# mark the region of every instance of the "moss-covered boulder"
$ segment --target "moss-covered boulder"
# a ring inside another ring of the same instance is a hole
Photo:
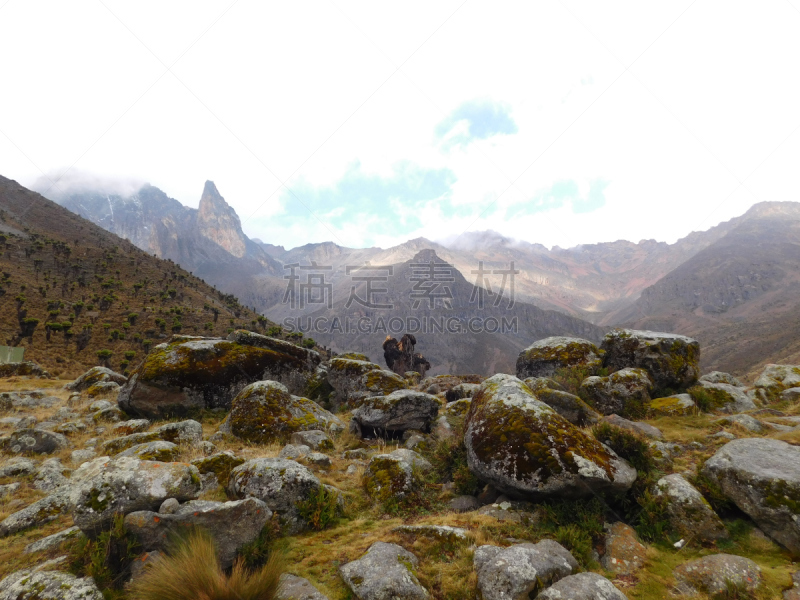
[[[444,374],[440,375],[427,377],[417,384],[416,389],[434,395],[447,392],[463,384],[479,384],[486,378],[479,375],[471,374]]]
[[[800,386],[800,365],[768,364],[756,380],[754,384],[755,390],[761,400],[768,402],[773,402],[779,399],[781,392],[787,389]]]
[[[564,391],[546,388],[542,388],[534,394],[538,399],[552,408],[560,415],[567,419],[571,423],[583,427],[596,423],[602,417],[599,413],[591,407],[579,397]]]
[[[96,366],[84,373],[71,383],[64,385],[65,389],[81,392],[86,390],[99,383],[114,383],[120,386],[127,382],[127,377],[106,367]]]
[[[430,433],[431,425],[438,414],[440,403],[436,397],[425,393],[412,390],[399,390],[385,396],[373,396],[365,399],[361,405],[353,412],[350,430],[362,437],[399,437],[404,431],[415,430]]]
[[[23,362],[17,362],[0,364],[0,378],[16,377],[51,378],[51,375],[39,365],[31,361],[25,361]]]
[[[592,342],[584,339],[558,336],[538,340],[519,354],[516,365],[517,378],[524,379],[530,377],[551,377],[559,368],[566,368],[581,367],[586,369],[588,373],[595,373],[602,365],[602,354]]]
[[[415,477],[411,463],[398,456],[393,456],[389,454],[379,454],[371,458],[362,478],[362,484],[366,492],[370,497],[379,502],[385,502],[391,499],[401,499],[416,489],[419,485],[419,480]]]
[[[337,417],[309,399],[291,395],[286,386],[275,381],[261,381],[248,385],[233,400],[229,417],[230,432],[239,438],[258,443],[287,442],[293,433],[301,431],[318,430],[343,429],[343,425]]]
[[[255,497],[265,502],[268,507],[279,516],[287,532],[291,534],[299,532],[307,528],[309,524],[302,518],[298,503],[307,502],[310,498],[318,496],[323,488],[336,492],[335,488],[324,486],[308,468],[292,460],[280,458],[256,458],[248,461],[232,470],[228,486],[229,493],[237,498]]]
[[[668,497],[667,513],[672,529],[679,535],[687,539],[695,539],[699,542],[708,543],[715,542],[730,537],[719,517],[707,501],[694,486],[692,486],[681,474],[672,474],[659,479],[656,484],[654,491],[655,495]]]
[[[592,376],[585,379],[581,384],[580,395],[593,407],[603,415],[615,414],[631,418],[643,418],[649,409],[651,399],[650,393],[654,387],[645,369],[635,368],[625,368],[606,377]]]
[[[335,404],[348,404],[355,407],[365,398],[373,395],[386,395],[398,390],[406,388],[407,384],[406,380],[399,375],[385,369],[381,369],[379,365],[366,361],[336,357],[330,360],[328,367],[328,381],[334,390],[333,399]]]
[[[699,376],[700,347],[696,340],[676,334],[648,331],[618,329],[606,334],[600,348],[605,351],[602,364],[611,371],[629,368],[642,368],[648,372],[657,390],[683,391],[695,383]]]
[[[177,459],[180,451],[179,447],[173,443],[159,440],[135,445],[115,455],[119,458],[126,457],[133,457],[142,460],[165,462],[171,462]]]
[[[279,381],[295,392],[301,392],[316,368],[304,349],[255,334],[237,336],[237,341],[210,338],[188,338],[177,336],[167,343],[154,347],[120,391],[118,399],[120,407],[127,413],[147,417],[160,417],[185,414],[204,408],[229,407],[234,397],[248,384],[264,379]],[[254,345],[256,341],[263,342],[264,346]]]
[[[653,415],[658,416],[686,416],[694,413],[697,409],[693,398],[687,393],[654,399],[650,401],[650,410]]]
[[[184,463],[145,461],[130,457],[115,458],[101,457],[82,465],[72,474],[69,496],[73,508],[73,522],[87,535],[92,536],[109,526],[116,513],[126,514],[139,510],[157,510],[161,503],[168,498],[184,501],[195,499],[201,490],[200,474],[195,467]]]
[[[701,381],[695,386],[689,388],[688,392],[697,406],[704,412],[718,412],[728,414],[733,414],[756,409],[757,407],[751,396],[747,394],[743,388],[724,383],[710,383],[706,381]]]
[[[624,493],[636,480],[636,470],[593,437],[573,425],[536,397],[524,383],[514,376],[498,374],[485,381],[475,396],[465,422],[465,443],[469,468],[479,478],[512,497],[534,500],[556,497],[573,498],[605,493]]]
[[[220,485],[227,487],[229,482],[231,472],[237,467],[244,463],[245,459],[235,456],[231,451],[223,451],[209,456],[196,459],[190,462],[197,468],[201,475],[213,474]]]
[[[762,438],[745,438],[731,441],[721,448],[703,466],[701,473],[718,485],[723,493],[756,522],[761,530],[796,556],[800,556],[800,448],[778,440]]]

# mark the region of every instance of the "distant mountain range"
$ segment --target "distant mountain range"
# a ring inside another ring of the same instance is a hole
[[[597,339],[609,327],[621,325],[655,328],[699,337],[704,350],[704,365],[744,375],[764,362],[800,355],[799,307],[795,297],[800,249],[800,203],[760,203],[743,215],[702,232],[694,232],[673,244],[646,240],[636,243],[624,241],[550,249],[538,244],[513,240],[491,231],[467,233],[446,246],[420,237],[391,248],[347,248],[331,242],[309,244],[289,249],[245,236],[238,217],[210,181],[206,183],[198,209],[187,208],[149,184],[126,198],[89,191],[56,199],[67,208],[160,257],[170,259],[276,321],[304,316],[344,317],[358,308],[344,308],[354,284],[359,292],[367,284],[353,281],[354,269],[368,264],[394,267],[389,294],[410,295],[409,271],[420,252],[431,251],[430,260],[451,265],[455,281],[448,284],[467,298],[475,296],[474,285],[497,292],[513,261],[515,310],[536,321],[503,340],[489,333],[469,340],[459,335],[460,352],[453,351],[451,342],[433,343],[424,335],[418,336],[437,372],[471,369],[480,372],[508,369],[519,350],[538,336],[567,333]],[[327,283],[332,307],[311,303],[292,308],[286,294],[293,263],[303,283],[312,272]],[[309,333],[336,348],[379,353],[379,333],[341,337]],[[460,301],[456,302],[461,320],[486,313]],[[419,312],[410,305],[395,302],[394,315],[405,318]],[[440,305],[431,309],[436,315],[447,316],[449,310]],[[504,303],[510,298],[510,278],[507,274]],[[314,264],[330,269],[313,271],[300,268]],[[574,318],[564,322],[550,310]]]

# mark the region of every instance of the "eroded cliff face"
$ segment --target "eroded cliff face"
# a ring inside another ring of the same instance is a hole
[[[234,209],[225,202],[212,181],[206,181],[196,217],[198,232],[203,236],[213,241],[232,255],[238,258],[244,257],[247,251],[246,238],[242,230],[240,220]]]

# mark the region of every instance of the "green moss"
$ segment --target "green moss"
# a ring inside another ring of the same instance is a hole
[[[710,412],[720,409],[733,400],[730,395],[724,390],[697,385],[688,389],[687,392],[700,410],[704,412]]]
[[[98,490],[93,488],[90,493],[89,505],[94,511],[99,513],[104,511],[108,506],[111,499],[111,494],[107,491]]]
[[[378,392],[387,395],[395,391],[405,388],[405,380],[400,376],[381,370],[373,370],[366,373],[365,379],[365,383],[368,390]]]
[[[362,482],[363,487],[368,496],[383,504],[393,498],[401,498],[409,491],[413,484],[411,476],[402,466],[403,462],[386,456],[380,456],[372,458],[368,469],[365,473]]]

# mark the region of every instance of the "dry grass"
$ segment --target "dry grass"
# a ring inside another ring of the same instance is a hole
[[[267,563],[260,568],[249,572],[240,561],[235,564],[230,574],[226,574],[219,565],[213,540],[210,535],[200,530],[189,533],[185,539],[178,541],[168,555],[158,558],[150,565],[146,566],[142,575],[133,582],[129,589],[129,596],[135,600],[273,600],[283,568],[282,557],[274,552]]]

